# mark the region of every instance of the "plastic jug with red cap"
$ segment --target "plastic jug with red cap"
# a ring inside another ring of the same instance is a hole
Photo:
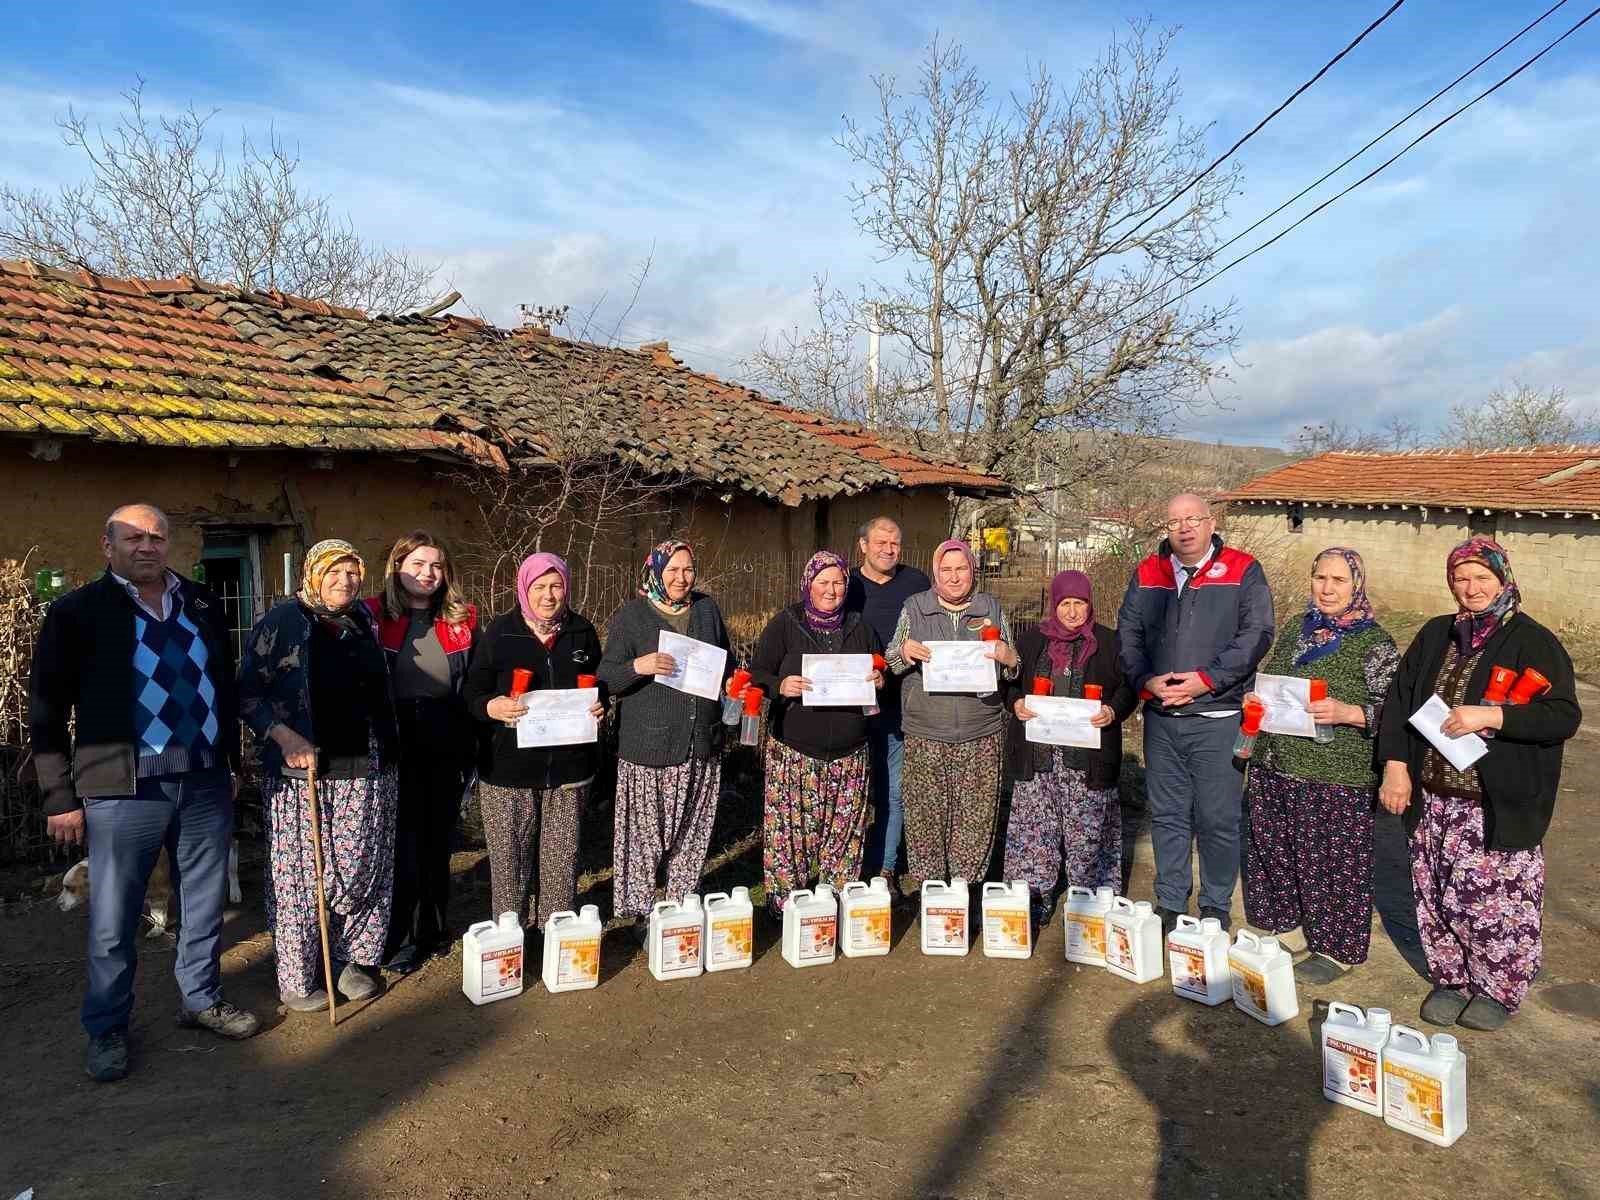
[[[1265,707],[1258,699],[1248,699],[1243,704],[1241,727],[1233,748],[1233,754],[1236,759],[1247,760],[1251,757],[1265,713]]]
[[[742,711],[743,695],[751,679],[751,672],[741,668],[734,671],[727,682],[725,694],[722,704],[721,719],[724,725],[732,727],[739,724]]]
[[[755,746],[759,744],[760,738],[761,712],[764,695],[763,688],[748,685],[744,690],[742,700],[743,713],[740,724],[740,741],[742,745]]]

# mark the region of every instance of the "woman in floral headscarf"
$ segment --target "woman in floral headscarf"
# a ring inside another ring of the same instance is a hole
[[[392,899],[397,788],[398,736],[387,667],[372,613],[360,600],[365,564],[350,542],[327,538],[307,551],[299,595],[272,608],[249,634],[239,668],[240,713],[260,747],[270,865],[265,909],[274,940],[280,998],[294,1012],[326,1009],[329,985],[350,999],[363,999],[379,990],[372,969],[383,962]],[[324,879],[335,980],[324,979],[321,959],[307,772],[314,763],[317,775]]]
[[[1563,745],[1581,724],[1571,660],[1557,637],[1520,610],[1521,598],[1505,550],[1488,537],[1473,537],[1449,554],[1445,573],[1458,610],[1427,622],[1404,654],[1382,713],[1377,758],[1383,769],[1379,800],[1388,811],[1402,815],[1409,834],[1412,877],[1419,929],[1434,986],[1420,1012],[1427,1022],[1489,1031],[1500,1028],[1520,1006],[1542,962],[1541,916],[1545,874],[1541,843],[1549,827],[1559,786]],[[1486,741],[1486,754],[1459,770],[1418,733],[1408,719],[1435,695],[1451,708],[1440,732],[1450,739],[1476,734]],[[1491,675],[1498,666],[1522,677],[1510,704],[1483,703]]]
[[[652,908],[664,872],[665,895],[675,899],[697,890],[715,817],[720,783],[722,730],[719,700],[702,698],[661,684],[656,677],[672,675],[678,664],[659,648],[662,633],[672,632],[727,650],[730,644],[720,609],[712,598],[694,590],[696,569],[694,553],[687,543],[671,539],[654,546],[641,567],[639,597],[625,604],[609,622],[599,680],[617,702],[618,767],[614,832],[614,911],[618,916],[644,917]]]
[[[1365,589],[1364,563],[1358,552],[1330,546],[1312,561],[1310,597],[1304,610],[1284,623],[1261,672],[1326,682],[1327,697],[1313,702],[1312,717],[1333,732],[1330,740],[1273,734],[1261,734],[1247,770],[1248,855],[1245,866],[1245,909],[1250,925],[1278,934],[1301,928],[1310,954],[1294,968],[1302,984],[1327,985],[1367,958],[1373,903],[1374,803],[1377,779],[1372,750],[1386,694],[1400,659],[1394,641],[1376,620]]]
[[[802,572],[798,601],[778,612],[765,628],[751,663],[752,683],[773,697],[765,752],[764,877],[768,906],[776,916],[790,892],[822,881],[838,889],[859,876],[868,812],[868,718],[861,705],[807,706],[802,701],[812,685],[802,672],[804,654],[878,654],[882,648],[877,634],[857,613],[844,611],[849,565],[838,554],[824,550],[812,556]],[[882,673],[871,666],[863,673],[881,687]]]

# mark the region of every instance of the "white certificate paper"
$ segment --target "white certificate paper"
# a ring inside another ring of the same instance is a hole
[[[869,677],[873,672],[871,654],[802,654],[801,674],[812,686],[802,693],[802,706],[864,706],[876,703],[876,690]]]
[[[598,701],[598,688],[539,690],[525,693],[517,698],[529,711],[516,722],[518,749],[590,743],[596,742],[598,725],[590,710]]]
[[[1261,673],[1256,676],[1253,690],[1262,699],[1265,709],[1261,727],[1262,732],[1311,738],[1315,736],[1315,723],[1309,712],[1310,698],[1310,679]]]
[[[1487,753],[1487,743],[1475,733],[1469,733],[1455,738],[1445,734],[1439,728],[1452,710],[1436,693],[1415,713],[1409,718],[1409,723],[1415,728],[1458,770],[1466,770]]]
[[[1023,723],[1026,741],[1048,745],[1093,748],[1101,748],[1101,730],[1089,723],[1102,706],[1102,701],[1068,697],[1029,695],[1023,699],[1036,716]]]
[[[663,629],[659,636],[658,651],[670,655],[677,665],[672,675],[655,675],[656,682],[679,691],[712,700],[720,699],[727,655],[727,651],[719,647]]]
[[[970,693],[985,695],[998,690],[996,662],[988,656],[995,642],[936,640],[924,643],[932,654],[930,660],[922,665],[923,687],[927,693]]]

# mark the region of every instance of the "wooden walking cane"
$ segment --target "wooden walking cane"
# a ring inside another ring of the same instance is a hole
[[[323,861],[320,832],[320,815],[317,782],[315,750],[313,750],[311,762],[307,769],[308,794],[312,832],[312,840],[319,926],[323,965],[326,979],[330,1025],[337,1026],[336,1003],[337,986],[332,974],[329,932],[323,873]]]

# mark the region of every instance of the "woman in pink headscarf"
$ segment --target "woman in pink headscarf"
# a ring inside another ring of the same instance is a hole
[[[542,927],[552,913],[573,908],[581,809],[586,801],[597,763],[596,743],[519,749],[515,722],[528,711],[513,685],[516,671],[530,673],[525,691],[576,688],[579,675],[595,675],[601,654],[599,638],[591,622],[568,607],[569,574],[566,562],[552,553],[529,555],[518,568],[516,606],[498,616],[474,645],[463,694],[469,710],[481,725],[478,794],[490,859],[493,914],[513,912],[526,924]],[[605,712],[599,702],[591,710],[598,720]]]

